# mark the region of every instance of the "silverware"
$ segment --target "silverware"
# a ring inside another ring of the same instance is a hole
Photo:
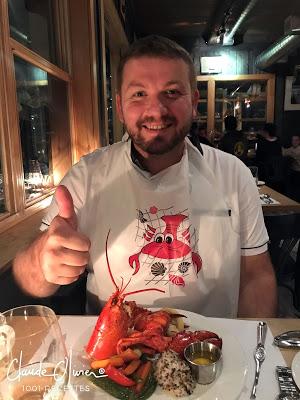
[[[286,348],[296,348],[300,347],[300,331],[298,330],[294,330],[292,331],[288,331],[276,336],[274,339],[274,344],[279,347]]]
[[[277,400],[300,400],[300,393],[295,383],[294,382],[291,369],[287,367],[277,366],[276,368],[276,372],[279,385],[280,393],[277,398]]]
[[[266,194],[262,194],[261,193],[260,198],[265,204],[271,204],[273,203],[273,199],[269,196],[271,195]]]
[[[265,343],[267,328],[267,326],[265,322],[260,321],[258,324],[257,329],[257,345],[254,352],[254,357],[256,365],[255,376],[250,398],[252,399],[256,398],[256,392],[260,373],[261,367],[262,364],[265,359],[266,353],[264,345]]]

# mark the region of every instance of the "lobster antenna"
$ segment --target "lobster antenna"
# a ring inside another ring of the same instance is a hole
[[[119,290],[119,288],[116,283],[112,274],[109,261],[108,256],[107,245],[108,247],[108,238],[110,233],[110,229],[109,229],[106,240],[105,250],[106,254],[106,258],[109,274],[112,281],[116,289]]]
[[[119,291],[120,289],[120,294],[122,292],[123,288],[124,279],[125,278],[121,277],[121,285]]]
[[[146,289],[143,289],[130,292],[123,294],[123,297],[130,295],[137,294],[135,293],[140,293],[148,291],[156,291],[160,292],[165,293],[165,291],[160,289],[154,288],[150,288]]]
[[[130,283],[132,278],[133,277],[131,277],[128,282],[123,289],[121,287],[120,292],[121,295],[126,289]]]

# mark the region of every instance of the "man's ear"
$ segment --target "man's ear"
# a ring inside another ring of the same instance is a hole
[[[121,97],[119,93],[117,93],[116,96],[116,102],[117,112],[119,119],[122,123],[124,123],[124,119],[122,110],[121,101]]]
[[[192,101],[193,111],[192,116],[193,114],[193,118],[196,118],[198,114],[198,105],[199,95],[199,91],[196,89],[193,95]]]

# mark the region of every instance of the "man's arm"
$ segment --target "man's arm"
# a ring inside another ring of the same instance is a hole
[[[59,214],[53,219],[47,231],[43,233],[26,249],[20,252],[16,257],[13,264],[13,274],[17,283],[25,293],[33,296],[42,297],[46,297],[51,295],[56,292],[60,285],[67,285],[77,280],[84,271],[89,259],[89,253],[90,243],[89,239],[77,231],[77,220],[71,195],[65,186],[59,186],[56,191],[56,198],[59,210]]]
[[[261,254],[252,256],[242,256],[241,259],[240,284],[239,303],[238,312],[238,317],[269,318],[276,317],[277,313],[277,288],[276,279],[268,251]]]

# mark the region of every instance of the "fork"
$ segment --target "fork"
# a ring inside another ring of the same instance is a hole
[[[256,397],[256,392],[260,373],[261,367],[262,364],[265,359],[266,353],[264,345],[266,337],[267,326],[265,322],[259,322],[257,328],[257,345],[254,352],[254,357],[256,365],[255,376],[253,385],[251,393],[250,399],[255,399]]]

